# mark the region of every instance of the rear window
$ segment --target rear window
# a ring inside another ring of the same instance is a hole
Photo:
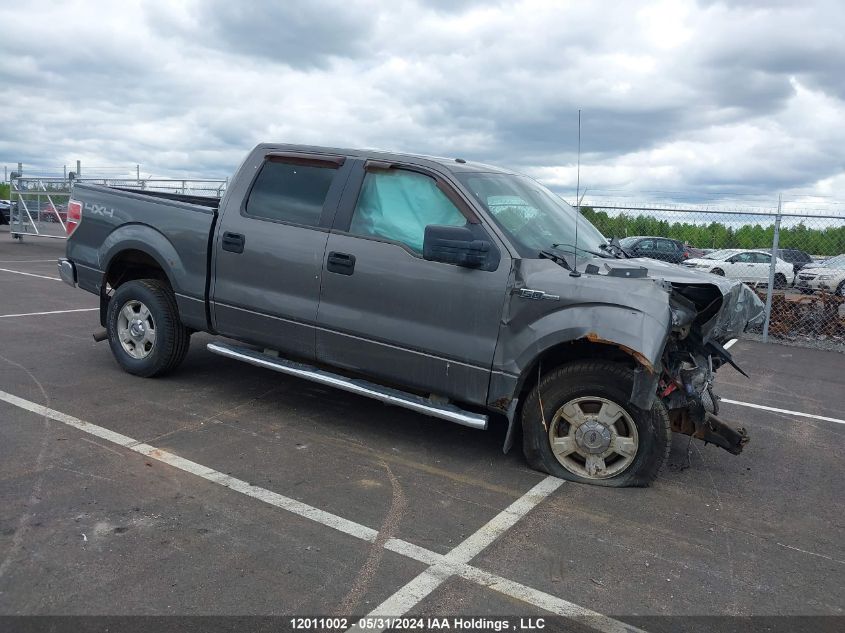
[[[263,166],[253,185],[246,203],[245,211],[247,215],[263,219],[309,226],[319,226],[322,210],[329,188],[336,173],[336,167],[328,163],[324,166],[295,164],[275,161],[266,161]]]

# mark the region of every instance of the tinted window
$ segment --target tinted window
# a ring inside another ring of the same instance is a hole
[[[267,161],[263,166],[253,186],[246,204],[246,214],[256,217],[318,227],[324,201],[337,169],[333,165],[321,166],[308,166],[272,161]]]
[[[802,251],[793,249],[784,249],[779,251],[779,257],[785,261],[791,263],[804,263],[812,261],[812,260],[808,254]]]
[[[656,251],[663,253],[674,253],[677,249],[675,243],[669,240],[663,239],[655,240],[656,244]]]
[[[432,178],[419,173],[401,170],[368,172],[365,177],[350,227],[350,232],[357,235],[379,237],[403,243],[415,251],[422,253],[425,226],[432,225],[464,226],[467,220],[438,187]]]
[[[645,239],[647,240],[642,240],[636,245],[636,249],[640,251],[647,252],[651,252],[655,250],[654,241],[650,239]]]
[[[753,255],[755,263],[771,263],[771,255],[767,254],[758,253],[754,253]]]

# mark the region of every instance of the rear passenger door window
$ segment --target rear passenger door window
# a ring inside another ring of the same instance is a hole
[[[661,259],[669,261],[673,260],[677,250],[675,243],[667,239],[655,239],[657,256]]]
[[[354,235],[377,238],[402,244],[417,254],[422,254],[425,226],[432,225],[465,226],[466,218],[439,188],[433,178],[416,172],[398,169],[368,171],[365,177],[352,218],[349,232]]]
[[[244,214],[255,218],[312,227],[320,226],[323,207],[331,184],[337,171],[336,166],[330,163],[316,164],[299,164],[295,162],[284,162],[270,158],[265,162],[255,180],[245,203]]]

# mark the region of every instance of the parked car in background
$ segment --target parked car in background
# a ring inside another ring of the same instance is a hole
[[[707,254],[708,250],[704,249],[700,249],[692,246],[688,244],[684,244],[685,254],[685,259],[689,259],[698,258],[703,256]]]
[[[813,262],[812,256],[802,250],[785,248],[786,249],[778,249],[777,254],[778,258],[789,263],[793,264],[793,269],[796,274],[803,268]]]
[[[798,274],[796,281],[796,287],[803,292],[811,293],[815,291],[829,291],[841,296],[845,296],[845,253],[831,258],[820,264],[814,263],[803,268]]]
[[[678,264],[689,258],[689,253],[683,243],[677,240],[662,237],[644,236],[634,236],[621,239],[619,243],[628,255],[632,257],[644,257]]]
[[[10,223],[11,203],[9,200],[0,200],[0,225],[5,225]]]
[[[60,221],[65,224],[67,217],[67,205],[64,204],[48,205],[42,209],[42,220],[44,221],[56,223]]]
[[[759,250],[721,249],[708,254],[703,257],[687,260],[683,265],[688,267],[756,285],[768,283],[772,255],[768,252]],[[776,257],[774,284],[774,288],[782,288],[792,284],[795,278],[793,265]]]

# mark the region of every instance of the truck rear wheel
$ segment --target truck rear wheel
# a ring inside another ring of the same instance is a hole
[[[189,347],[190,333],[180,320],[174,295],[167,283],[154,279],[143,279],[126,282],[116,289],[110,301],[107,316],[107,330],[109,342],[113,355],[122,368],[129,373],[144,377],[151,377],[163,374],[176,368],[184,359]]]
[[[628,402],[633,384],[633,371],[620,364],[607,361],[582,361],[565,365],[548,373],[530,393],[522,408],[523,443],[526,459],[533,468],[567,480],[611,487],[647,486],[656,478],[668,454],[671,443],[671,431],[667,412],[662,403],[657,399],[650,410],[642,410]]]

